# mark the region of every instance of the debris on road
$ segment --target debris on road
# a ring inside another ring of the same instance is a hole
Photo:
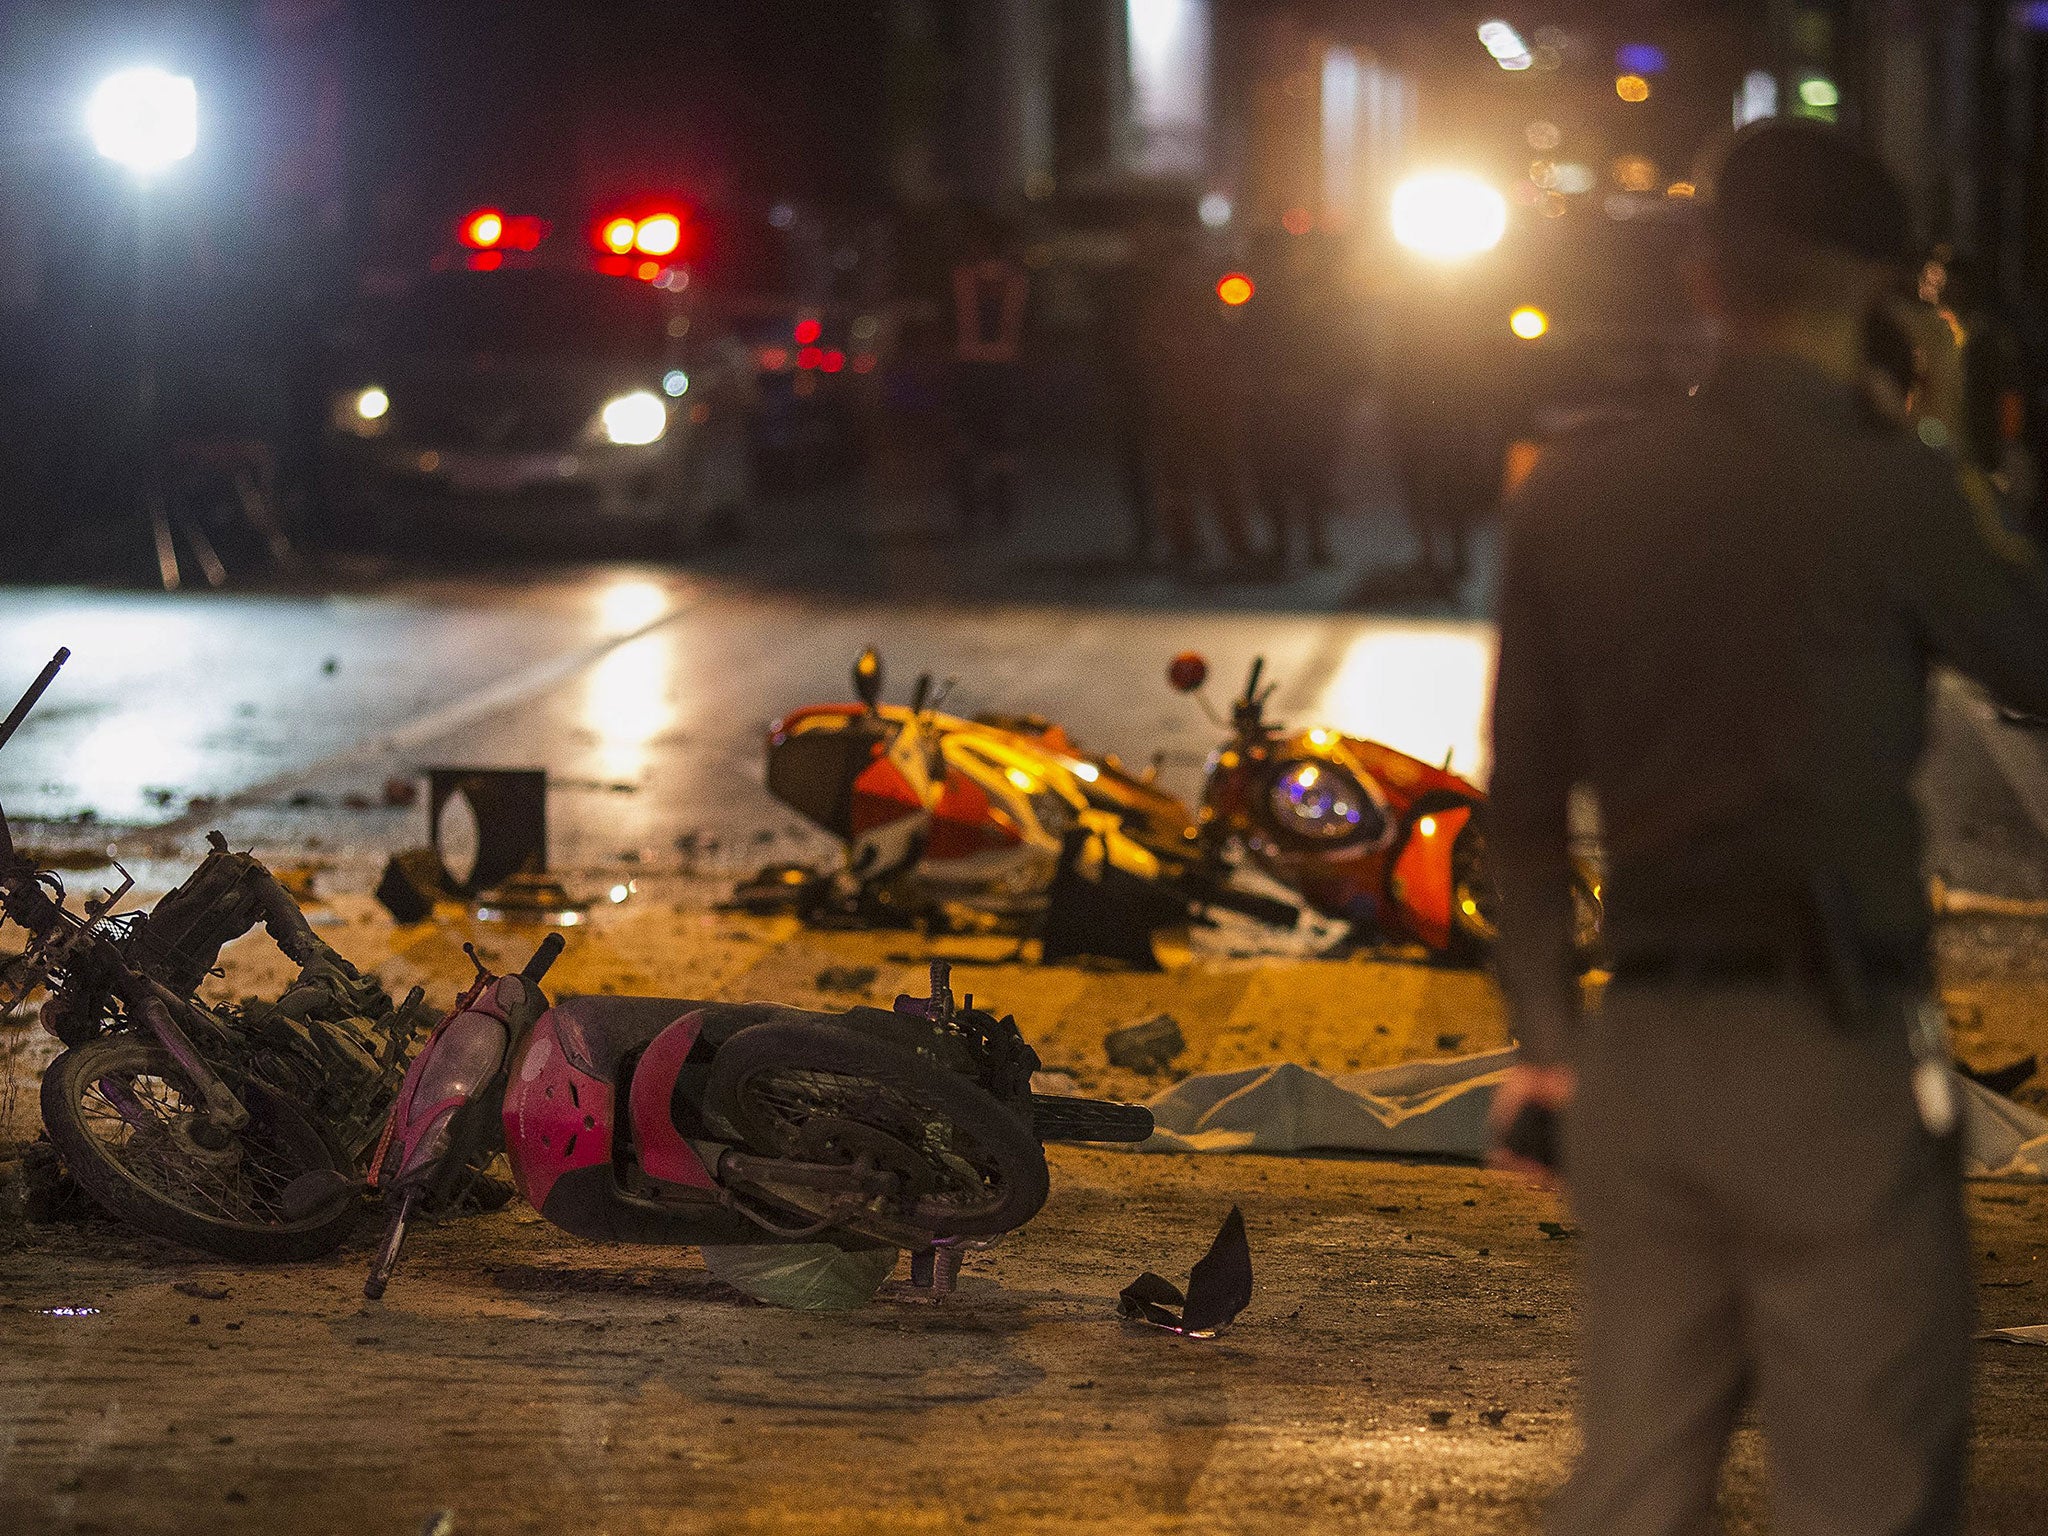
[[[2048,1346],[2048,1324],[2030,1325],[1992,1329],[1978,1335],[1979,1341],[1996,1342],[2035,1346]]]
[[[1253,1298],[1253,1274],[1242,1210],[1234,1205],[1207,1254],[1192,1267],[1186,1293],[1151,1270],[1143,1273],[1120,1293],[1117,1310],[1120,1317],[1187,1337],[1210,1338],[1237,1318]]]
[[[172,1289],[177,1293],[198,1299],[212,1301],[226,1300],[231,1293],[226,1285],[213,1282],[195,1281],[182,1281],[174,1284]]]
[[[1136,1024],[1110,1031],[1103,1040],[1108,1062],[1115,1067],[1149,1073],[1162,1071],[1186,1050],[1186,1041],[1176,1019],[1169,1013],[1161,1013]]]

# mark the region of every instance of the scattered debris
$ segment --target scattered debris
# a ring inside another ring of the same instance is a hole
[[[1982,1341],[1999,1342],[2022,1345],[2048,1346],[2048,1324],[2031,1325],[1991,1329],[1976,1336]]]
[[[177,1293],[199,1299],[211,1301],[221,1301],[227,1299],[230,1294],[229,1288],[223,1284],[201,1281],[182,1281],[174,1284],[173,1289]]]
[[[1559,1222],[1551,1221],[1538,1222],[1539,1229],[1548,1240],[1562,1240],[1574,1238],[1579,1235],[1578,1230]]]
[[[558,880],[546,874],[523,873],[511,876],[500,884],[478,894],[475,915],[479,920],[569,927],[578,925],[590,903],[572,898]]]
[[[1478,1416],[1481,1422],[1490,1427],[1500,1427],[1505,1421],[1508,1415],[1508,1409],[1496,1407],[1480,1410]]]
[[[867,993],[879,977],[879,970],[873,966],[837,966],[824,968],[814,977],[814,984],[819,990],[829,992]]]
[[[1193,1266],[1186,1293],[1151,1270],[1143,1273],[1120,1293],[1117,1310],[1120,1317],[1188,1337],[1210,1338],[1240,1315],[1252,1298],[1254,1285],[1248,1241],[1240,1208],[1233,1206],[1207,1254]]]
[[[1452,1417],[1451,1410],[1430,1410],[1427,1415],[1428,1424],[1433,1429],[1442,1429],[1448,1427]]]
[[[436,901],[450,895],[444,885],[444,874],[438,853],[430,847],[406,850],[389,858],[374,894],[397,923],[407,925],[423,922],[432,915]]]
[[[433,1512],[427,1516],[421,1527],[420,1536],[453,1536],[455,1525],[452,1510],[442,1509]]]
[[[1438,1050],[1447,1051],[1454,1051],[1461,1046],[1466,1037],[1463,1033],[1439,1033],[1435,1038],[1435,1045]]]
[[[1161,1013],[1139,1023],[1114,1030],[1105,1035],[1104,1044],[1108,1060],[1112,1066],[1149,1073],[1161,1071],[1186,1050],[1186,1041],[1178,1024],[1171,1014]]]

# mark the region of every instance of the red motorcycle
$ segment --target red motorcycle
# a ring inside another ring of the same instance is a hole
[[[564,943],[551,934],[520,973],[498,976],[477,962],[478,976],[414,1059],[371,1169],[392,1213],[364,1289],[370,1300],[383,1295],[415,1213],[445,1207],[496,1149],[506,1152],[518,1192],[547,1220],[580,1238],[627,1243],[708,1247],[825,1244],[850,1252],[912,1250],[914,1280],[946,1287],[963,1243],[1020,1228],[1043,1205],[1049,1186],[1042,1140],[1139,1141],[1152,1132],[1144,1107],[1035,1095],[1029,1085],[1039,1060],[1010,1019],[953,999],[945,962],[933,962],[931,996],[830,1014],[775,1005],[587,995],[551,1005],[539,985]]]
[[[1482,962],[1496,938],[1495,899],[1485,856],[1485,793],[1466,778],[1379,743],[1321,727],[1295,731],[1265,717],[1274,685],[1262,685],[1262,657],[1252,663],[1244,691],[1231,707],[1228,738],[1209,759],[1198,817],[1198,837],[1210,856],[1220,860],[1232,844],[1322,914],[1465,963]],[[1574,873],[1575,947],[1588,968],[1597,960],[1601,926],[1601,884],[1591,863],[1578,858]],[[1168,681],[1179,691],[1198,695],[1209,671],[1202,656],[1186,652],[1172,661]],[[1213,721],[1224,724],[1201,698]]]

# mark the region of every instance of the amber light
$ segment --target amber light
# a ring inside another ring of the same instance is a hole
[[[1224,304],[1234,307],[1247,303],[1254,295],[1255,287],[1251,280],[1242,273],[1230,273],[1220,279],[1216,287],[1217,296]]]
[[[1534,306],[1523,306],[1514,310],[1509,317],[1509,324],[1513,334],[1524,340],[1534,340],[1543,336],[1549,329],[1548,317],[1543,310]]]
[[[464,221],[461,231],[461,242],[473,249],[483,250],[496,246],[505,234],[505,217],[499,210],[486,208],[477,210]]]

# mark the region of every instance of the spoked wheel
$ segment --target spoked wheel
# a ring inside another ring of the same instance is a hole
[[[92,1041],[60,1055],[42,1078],[41,1105],[45,1127],[75,1178],[105,1211],[154,1234],[230,1258],[255,1261],[304,1259],[329,1254],[343,1242],[356,1214],[354,1204],[340,1189],[348,1175],[324,1139],[294,1106],[259,1083],[230,1077],[229,1085],[250,1113],[249,1123],[237,1133],[217,1135],[206,1122],[201,1095],[169,1052],[152,1043],[118,1038]],[[327,1176],[337,1187],[308,1214],[287,1191],[306,1175]]]
[[[907,1047],[832,1025],[769,1022],[742,1029],[718,1049],[705,1093],[711,1117],[731,1125],[751,1151],[799,1163],[840,1164],[867,1174],[892,1174],[893,1193],[866,1202],[843,1223],[859,1230],[863,1211],[890,1228],[909,1227],[936,1237],[987,1236],[1015,1229],[1037,1212],[1048,1195],[1048,1174],[1042,1147],[1028,1122],[966,1078],[933,1063]],[[791,1189],[792,1205],[821,1213],[830,1195]]]
[[[1484,835],[1475,823],[1468,823],[1453,844],[1451,910],[1454,955],[1474,964],[1487,959],[1498,936],[1497,898],[1486,856]],[[1603,907],[1598,876],[1589,863],[1574,857],[1571,882],[1574,956],[1581,970],[1594,969],[1602,957]]]

